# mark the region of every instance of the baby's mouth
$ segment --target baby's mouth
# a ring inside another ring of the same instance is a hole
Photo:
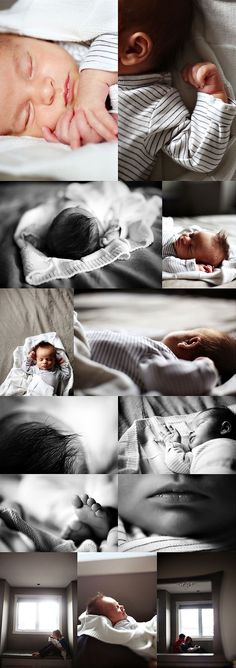
[[[195,503],[199,501],[202,501],[209,497],[201,492],[186,488],[183,485],[183,488],[177,487],[168,488],[168,487],[159,490],[154,493],[149,495],[149,499],[157,500],[159,502],[164,504],[175,505],[187,505],[191,503]]]
[[[74,98],[74,82],[71,78],[69,73],[68,75],[65,82],[64,89],[64,96],[65,106],[67,106],[72,103],[72,102]]]

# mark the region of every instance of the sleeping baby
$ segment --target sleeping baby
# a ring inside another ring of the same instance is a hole
[[[60,142],[70,145],[73,149],[87,143],[114,140],[117,135],[117,122],[106,109],[106,102],[110,86],[116,83],[117,77],[116,72],[104,70],[104,64],[114,60],[114,35],[104,39],[100,36],[94,40],[90,48],[87,63],[86,58],[80,73],[79,66],[81,58],[81,47],[75,43],[57,43],[3,32],[0,36],[0,79],[2,103],[0,113],[0,135],[28,136],[42,138],[52,142]]]
[[[78,632],[78,637],[87,633],[92,636],[109,643],[125,645],[135,652],[145,657],[147,661],[148,668],[156,668],[157,664],[156,659],[156,615],[149,622],[138,622],[132,617],[127,615],[125,607],[113,598],[102,593],[98,592],[95,596],[88,601],[87,606],[86,613],[82,613],[79,619],[81,623]],[[114,634],[113,630],[121,632]],[[124,631],[128,633],[121,633]]]
[[[113,331],[91,330],[85,331],[90,347],[90,354],[93,361],[124,373],[132,380],[142,393],[154,391],[164,395],[194,395],[209,394],[218,381],[220,376],[231,375],[236,372],[236,338],[215,330],[201,328],[196,330],[173,332],[165,336],[162,341],[157,341],[148,337],[131,335],[126,333]]]
[[[206,473],[219,474],[236,474],[236,417],[232,411],[226,407],[220,406],[201,411],[191,422],[191,431],[190,431],[187,445],[181,444],[181,438],[179,432],[175,429],[165,440],[166,447],[165,462],[169,469],[172,473],[208,474]]]
[[[23,362],[22,369],[28,375],[34,377],[28,386],[28,393],[29,391],[31,396],[33,393],[38,394],[48,390],[47,394],[57,394],[61,380],[68,381],[71,373],[69,363],[61,355],[57,353],[56,348],[51,344],[43,340],[33,348],[27,355],[27,359]],[[34,382],[36,376],[38,377],[36,382]]]
[[[230,138],[231,126],[236,114],[235,100],[230,100],[222,75],[213,62],[199,62],[192,64],[186,64],[182,72],[183,80],[197,90],[197,99],[192,114],[187,109],[177,89],[172,86],[172,77],[170,72],[177,55],[190,35],[193,13],[193,4],[191,0],[149,0],[148,11],[143,0],[119,0],[119,178],[125,180],[136,180],[149,178],[157,157],[161,150],[179,165],[194,172],[209,173],[218,166],[226,152]]]
[[[173,219],[169,218],[164,218],[162,232],[162,270],[167,272],[174,273],[194,271],[198,270],[207,273],[212,273],[216,267],[221,266],[222,262],[229,259],[230,250],[226,235],[224,231],[220,231],[216,233],[211,233],[197,225],[192,225],[177,232],[174,229]]]

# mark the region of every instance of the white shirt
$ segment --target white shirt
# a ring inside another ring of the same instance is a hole
[[[196,172],[207,173],[215,169],[223,157],[229,141],[231,124],[236,114],[236,106],[232,104],[227,104],[211,95],[198,92],[196,105],[191,115],[182,100],[178,91],[171,86],[171,74],[154,74],[119,77],[119,178],[128,181],[144,179],[149,177],[158,152],[162,150],[176,162],[185,168]]]

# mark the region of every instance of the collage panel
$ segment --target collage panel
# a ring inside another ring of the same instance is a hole
[[[24,397],[3,397],[1,401],[0,436],[1,457],[0,468],[0,474],[68,474],[105,474],[117,472],[117,397],[54,397],[53,401],[49,402],[47,397],[29,397],[26,402]]]
[[[119,475],[118,496],[119,524],[118,535],[118,551],[123,552],[178,552],[213,551],[224,550],[235,551],[236,545],[235,523],[236,519],[236,493],[235,480],[232,476],[208,474],[191,476],[187,474],[154,474],[149,474],[144,476],[136,474]]]
[[[77,292],[82,290],[123,289],[131,288],[154,289],[161,287],[161,235],[162,201],[161,183],[139,183],[128,184],[120,182],[100,182],[46,183],[1,184],[0,190],[2,222],[0,235],[0,287],[59,287],[72,288]]]
[[[190,289],[207,288],[211,291],[214,288],[234,289],[236,276],[236,246],[235,227],[236,193],[235,183],[229,181],[199,184],[193,183],[187,185],[180,182],[170,182],[164,181],[162,186],[163,190],[162,250],[162,287],[170,289]]]
[[[157,603],[156,588],[157,571],[156,560],[156,555],[131,555],[113,554],[107,555],[85,554],[79,553],[78,558],[78,626],[77,649],[78,665],[82,668],[96,668],[117,668],[121,666],[133,668],[156,668],[157,641],[157,628],[156,607]]]
[[[157,595],[158,623],[158,666],[201,666],[205,667],[218,665],[222,668],[234,665],[235,649],[235,638],[233,616],[236,587],[235,572],[235,555],[227,552],[218,551],[210,554],[186,554],[158,555]]]
[[[10,474],[0,475],[1,504],[0,509],[0,552],[111,552],[117,550],[117,474],[46,474],[24,474],[18,475]]]
[[[28,290],[22,290],[18,288],[9,288],[0,290],[1,323],[0,328],[0,342],[5,355],[1,358],[0,375],[0,396],[47,396],[58,395],[65,396],[73,393],[73,294],[73,290],[46,288],[42,289],[32,288]]]
[[[1,655],[1,668],[31,668],[36,664],[40,668],[52,666],[59,668],[63,659],[65,667],[70,668],[75,665],[76,631],[77,580],[76,569],[76,554],[57,554],[52,555],[48,554],[0,554],[1,626],[0,631]]]
[[[100,294],[84,293],[75,296],[75,308],[78,318],[78,356],[75,352],[75,362],[79,378],[79,389],[83,392],[99,394],[105,384],[105,394],[156,394],[176,396],[181,395],[217,395],[224,396],[235,393],[236,361],[235,317],[236,312],[234,291],[226,290],[219,293],[176,290],[167,293],[162,290],[153,292],[121,292],[111,295],[106,292]]]
[[[235,397],[203,397],[151,397],[119,397],[119,433],[118,456],[118,473],[123,474],[147,474],[151,473],[164,474],[236,474],[236,408]]]
[[[92,181],[107,180],[116,181],[118,169],[117,126],[118,102],[117,73],[117,1],[88,0],[86,4],[82,1],[67,0],[66,4],[56,0],[49,4],[46,0],[28,3],[24,0],[1,0],[0,17],[0,41],[1,55],[0,72],[2,96],[4,103],[0,116],[0,179],[4,181],[64,181],[77,180]]]

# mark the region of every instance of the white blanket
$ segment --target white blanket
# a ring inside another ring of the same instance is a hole
[[[61,383],[60,394],[64,396],[68,395],[70,390],[73,386],[73,371],[68,358],[65,352],[61,339],[57,336],[56,332],[49,332],[26,338],[23,346],[18,346],[13,353],[13,365],[9,373],[4,381],[0,386],[0,396],[21,396],[25,395],[30,396],[40,395],[45,396],[51,396],[53,393],[53,388],[43,381],[41,377],[28,375],[22,368],[22,365],[32,347],[44,340],[54,345],[57,350],[63,354],[63,358],[70,364],[70,377],[65,385]]]
[[[191,37],[177,64],[177,68],[174,74],[173,81],[188,108],[192,110],[195,104],[196,91],[183,82],[180,72],[184,64],[202,61],[213,62],[218,66],[232,98],[235,102],[236,90],[236,43],[235,39],[236,7],[235,0],[196,0],[196,16]],[[173,161],[162,155],[158,158],[157,164],[152,176],[153,180],[172,180],[207,181],[230,180],[236,178],[236,121],[234,120],[231,131],[231,138],[225,156],[215,171],[205,175],[192,173],[177,166]]]
[[[112,263],[118,259],[128,259],[133,251],[148,247],[153,241],[152,226],[161,212],[161,197],[153,196],[147,200],[141,192],[133,192],[122,182],[113,183],[105,182],[104,183],[70,184],[64,193],[69,199],[69,206],[81,205],[93,212],[98,219],[100,226],[100,236],[105,235],[111,225],[118,224],[121,228],[121,238],[112,240],[108,245],[77,261],[66,259],[48,257],[36,247],[42,242],[52,221],[47,203],[41,205],[24,213],[15,232],[14,238],[21,251],[23,267],[26,282],[32,285],[39,285],[55,279],[67,279],[73,276],[98,269]]]
[[[124,645],[134,652],[148,658],[156,658],[157,648],[157,625],[156,616],[147,622],[139,622],[137,628],[132,628],[116,629],[107,617],[100,615],[90,615],[85,612],[80,615],[79,619],[81,623],[78,629],[78,636],[85,634],[95,638],[106,643]]]
[[[70,147],[60,143],[56,144],[47,143],[44,139],[36,139],[32,137],[6,137],[0,137],[0,179],[5,180],[11,179],[30,180],[57,180],[62,181],[75,180],[117,180],[117,142],[91,144],[72,151]],[[102,33],[117,32],[117,16],[115,0],[68,0],[39,0],[17,0],[10,10],[0,10],[0,32],[9,32],[22,34],[47,40],[62,41],[85,41],[91,39]]]

